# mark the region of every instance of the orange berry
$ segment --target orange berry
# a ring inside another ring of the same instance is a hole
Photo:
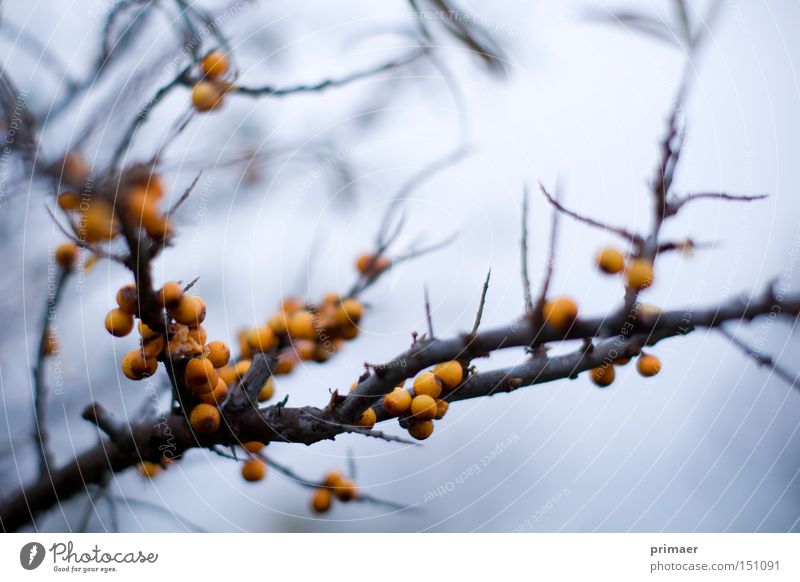
[[[325,513],[331,508],[333,497],[331,491],[325,488],[318,488],[315,492],[312,498],[312,507],[315,512],[320,513]]]
[[[261,451],[265,447],[265,443],[258,441],[250,441],[242,444],[242,448],[251,453],[255,454]]]
[[[208,343],[209,352],[207,357],[211,361],[215,368],[220,368],[226,365],[230,359],[230,350],[226,343],[218,340]]]
[[[163,468],[159,463],[155,463],[150,461],[142,461],[137,464],[136,468],[139,473],[143,477],[151,479],[158,475],[163,469]]]
[[[167,216],[161,213],[154,207],[148,207],[142,217],[141,224],[148,236],[155,240],[161,240],[173,234],[173,228]]]
[[[201,68],[205,76],[209,78],[214,79],[223,75],[227,72],[229,65],[227,56],[222,51],[211,51],[201,62]]]
[[[142,339],[142,352],[146,358],[155,358],[163,352],[166,342],[164,337],[160,336],[156,336],[146,339]]]
[[[431,436],[435,427],[431,420],[424,420],[426,421],[417,422],[410,425],[408,431],[410,436],[417,440],[424,440]]]
[[[266,464],[261,458],[251,458],[243,464],[241,471],[244,479],[249,482],[254,482],[261,481],[266,476]]]
[[[206,358],[191,358],[186,366],[185,373],[186,382],[193,391],[198,394],[206,393],[215,389],[218,385],[219,377],[211,361]]]
[[[383,401],[383,407],[386,412],[393,416],[398,416],[408,411],[412,402],[412,397],[409,391],[402,388],[396,388],[390,393],[385,395]]]
[[[299,360],[298,356],[290,349],[281,351],[278,355],[278,360],[274,370],[274,375],[285,375],[290,374]]]
[[[592,382],[600,387],[606,387],[612,384],[615,378],[615,371],[613,365],[607,365],[593,368],[590,373]]]
[[[119,289],[116,295],[116,301],[120,309],[126,313],[132,315],[137,315],[139,310],[137,289],[135,284],[128,284]]]
[[[154,358],[145,358],[138,348],[127,353],[123,358],[121,364],[121,368],[125,376],[133,380],[141,380],[147,377],[154,375],[157,370],[158,361]]]
[[[596,263],[598,269],[607,274],[616,274],[622,272],[625,266],[625,257],[620,251],[614,248],[609,247],[603,249],[597,254]]]
[[[334,469],[327,472],[324,479],[323,484],[326,487],[333,487],[337,486],[344,477],[340,471]]]
[[[368,254],[361,254],[356,261],[356,268],[361,274],[373,276],[373,277],[378,275],[390,267],[390,263],[389,259],[383,256],[374,257],[376,255]]]
[[[344,325],[338,330],[338,334],[342,339],[347,340],[351,340],[358,336],[359,332],[358,326],[350,324]]]
[[[91,169],[88,163],[80,153],[76,152],[68,152],[62,159],[62,165],[61,169],[63,173],[64,180],[75,184],[84,182],[88,179]]]
[[[430,396],[424,394],[413,397],[410,410],[412,416],[417,420],[430,420],[436,417],[438,410],[435,399]]]
[[[625,273],[628,284],[628,286],[635,290],[640,291],[652,286],[654,274],[652,262],[645,259],[638,258],[633,260],[629,263]]]
[[[363,315],[363,307],[361,303],[354,299],[350,298],[342,301],[338,307],[335,316],[337,324],[344,326],[347,325],[354,325],[358,323]]]
[[[332,488],[333,494],[341,501],[346,502],[355,499],[358,495],[358,489],[355,481],[347,477],[342,477]]]
[[[331,304],[336,305],[342,300],[339,294],[335,292],[327,292],[323,297],[322,304]]]
[[[304,302],[298,298],[294,297],[289,297],[283,299],[281,303],[281,311],[288,315],[294,314],[296,312],[301,310],[304,306]]]
[[[310,312],[306,310],[300,310],[291,315],[288,321],[287,328],[288,332],[293,338],[315,340],[316,334],[314,322],[314,315]]]
[[[70,271],[74,266],[77,261],[79,253],[78,247],[73,243],[63,243],[57,247],[55,251],[55,259],[59,266],[65,271]]]
[[[119,309],[113,309],[107,313],[105,320],[105,328],[110,334],[116,337],[122,337],[127,335],[132,331],[134,324],[133,316]]]
[[[310,340],[298,339],[292,340],[292,347],[295,353],[300,360],[310,360],[314,357],[317,345],[317,344]]]
[[[235,371],[239,379],[244,378],[250,368],[251,364],[251,360],[247,359],[244,359],[237,362],[235,366]]]
[[[79,237],[88,242],[94,243],[113,238],[117,235],[119,229],[119,225],[114,216],[112,208],[104,201],[92,201],[86,210],[82,212],[77,228],[77,233]]]
[[[144,340],[150,339],[162,335],[159,333],[154,331],[146,324],[139,319],[138,325],[138,329],[141,336]]]
[[[373,408],[369,408],[365,410],[356,422],[356,426],[372,429],[375,424],[377,420],[377,416],[375,411]]]
[[[443,418],[446,414],[449,408],[449,403],[444,400],[437,400],[436,402],[437,408],[437,412],[434,420],[439,420]]]
[[[442,391],[442,382],[434,372],[421,372],[414,380],[413,386],[415,395],[427,395],[434,399],[439,398]]]
[[[543,307],[542,314],[547,324],[558,330],[565,330],[576,320],[578,313],[578,309],[577,305],[572,299],[565,297],[558,297],[545,303]]]
[[[79,210],[81,202],[81,196],[78,192],[68,191],[69,192],[64,192],[58,196],[57,201],[58,204],[61,209],[67,211],[75,211]]]
[[[228,395],[229,391],[228,387],[222,378],[218,378],[217,384],[213,391],[197,394],[198,399],[201,402],[218,406],[224,402]]]
[[[194,431],[203,434],[210,434],[216,432],[220,426],[221,418],[220,412],[215,406],[204,403],[200,403],[191,410],[190,417],[190,425]]]
[[[179,323],[193,327],[197,326],[205,319],[206,313],[206,306],[202,299],[196,296],[188,295],[184,295],[175,309],[169,310],[169,314]]]
[[[463,376],[463,369],[461,364],[457,361],[450,361],[436,365],[432,371],[441,382],[444,388],[450,390],[456,387],[462,382]]]
[[[188,329],[187,336],[193,340],[201,347],[205,345],[207,341],[207,332],[203,325],[199,325],[196,327]]]
[[[278,340],[275,334],[271,328],[265,325],[251,329],[247,335],[247,344],[252,352],[269,352],[277,345]]]
[[[184,295],[182,287],[177,282],[168,282],[164,284],[159,293],[160,300],[163,307],[169,310],[178,308],[178,307],[182,300]]]
[[[660,371],[661,367],[661,363],[659,358],[653,355],[643,354],[637,359],[637,369],[640,374],[645,377],[651,377],[657,375]]]
[[[219,107],[222,103],[224,92],[216,83],[209,81],[200,81],[193,87],[191,96],[193,105],[197,111],[202,112],[210,111]]]
[[[275,334],[282,335],[287,332],[287,315],[283,312],[279,312],[270,317],[267,324],[272,330]]]
[[[274,394],[275,384],[274,379],[271,377],[266,380],[259,393],[257,398],[259,402],[263,402],[268,400],[272,398]]]

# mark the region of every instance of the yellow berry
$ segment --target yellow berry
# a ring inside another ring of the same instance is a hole
[[[64,192],[58,196],[57,201],[60,208],[66,211],[74,211],[79,210],[81,202],[81,196],[78,192],[68,191],[69,192]]]
[[[331,491],[325,488],[318,488],[315,492],[312,498],[312,507],[315,512],[320,513],[325,513],[331,508],[333,497]]]
[[[59,266],[65,271],[70,271],[77,261],[79,252],[77,245],[73,243],[63,243],[57,247],[55,253],[55,259]]]
[[[168,310],[177,308],[184,296],[182,287],[177,282],[168,282],[163,285],[159,293],[159,296],[161,301],[161,305]]]
[[[375,424],[377,420],[376,412],[373,408],[369,408],[365,410],[356,422],[357,426],[371,429]]]
[[[287,328],[288,332],[292,337],[300,339],[315,339],[316,335],[314,321],[314,315],[310,312],[306,310],[300,310],[291,315],[288,321]]]
[[[242,444],[242,448],[251,453],[255,454],[261,451],[265,447],[265,443],[258,441],[250,441]]]
[[[198,400],[204,403],[218,406],[222,404],[228,396],[229,390],[227,385],[222,378],[218,378],[216,387],[211,391],[197,394]]]
[[[389,259],[383,256],[377,256],[370,254],[361,254],[356,261],[356,268],[361,274],[373,277],[377,276],[390,267],[390,263]]]
[[[647,288],[652,285],[654,275],[652,262],[645,259],[634,259],[629,263],[625,273],[627,278],[628,286],[635,290],[639,291]]]
[[[113,211],[110,205],[103,201],[93,201],[83,213],[77,227],[77,235],[87,242],[94,243],[113,238],[118,234],[119,224],[114,218]]]
[[[434,428],[433,422],[429,420],[419,422],[409,425],[408,431],[410,436],[417,440],[425,440],[432,435]]]
[[[116,295],[116,302],[121,310],[131,315],[137,315],[139,310],[138,299],[138,295],[136,285],[132,284],[128,284],[119,289]]]
[[[605,387],[611,385],[615,378],[615,371],[613,365],[608,365],[597,367],[592,369],[590,374],[593,383],[600,387]]]
[[[292,347],[295,353],[300,360],[311,360],[315,355],[317,344],[310,340],[296,339],[292,341]]]
[[[294,297],[287,297],[282,300],[281,305],[281,311],[287,315],[293,314],[299,311],[304,308],[304,303],[301,299]]]
[[[384,410],[389,414],[393,416],[398,416],[408,411],[412,402],[412,397],[409,392],[402,388],[395,388],[392,392],[384,396],[383,405]]]
[[[132,331],[134,324],[133,316],[119,309],[113,309],[107,313],[105,320],[105,326],[107,331],[112,335],[116,337],[122,337],[127,335]]]
[[[156,373],[158,363],[155,358],[145,358],[140,349],[136,349],[127,353],[123,358],[121,364],[121,368],[125,376],[132,380],[141,380]]]
[[[577,305],[572,299],[565,297],[558,297],[545,303],[542,312],[545,322],[554,328],[560,330],[565,330],[574,322],[578,314],[578,309]]]
[[[227,56],[222,51],[212,51],[201,61],[201,68],[205,76],[212,79],[218,78],[227,72],[229,65]]]
[[[251,458],[243,464],[241,472],[244,479],[249,482],[255,482],[260,481],[266,476],[266,464],[261,458]]]
[[[324,479],[323,483],[325,487],[334,487],[338,485],[340,481],[344,478],[340,471],[334,469],[327,472]]]
[[[439,420],[443,418],[446,414],[449,408],[449,403],[444,400],[437,400],[436,402],[437,408],[437,412],[434,420]]]
[[[218,430],[221,420],[221,416],[219,411],[215,406],[205,403],[201,403],[194,407],[190,414],[190,425],[194,431],[203,434],[211,434]]]
[[[344,326],[347,325],[354,325],[359,322],[363,314],[363,307],[361,303],[355,299],[349,298],[341,302],[336,311],[335,317],[337,324]]]
[[[193,327],[199,325],[205,319],[206,313],[206,306],[202,299],[196,296],[186,295],[181,298],[178,304],[174,309],[169,310],[169,314],[179,323]]]
[[[259,402],[263,402],[268,400],[272,398],[274,394],[275,385],[274,380],[271,376],[266,381],[259,392],[257,398]]]
[[[192,358],[186,365],[185,373],[186,381],[189,386],[195,393],[200,394],[210,392],[216,388],[219,380],[219,377],[211,361],[206,358]]]
[[[337,499],[344,502],[350,501],[354,499],[358,496],[358,489],[355,481],[347,477],[342,477],[332,488],[332,490]]]
[[[221,105],[224,94],[224,92],[216,83],[209,81],[201,81],[195,85],[192,91],[192,103],[196,110],[202,112],[206,112],[215,109]]]
[[[607,274],[616,274],[622,272],[625,266],[625,257],[620,251],[614,248],[608,247],[601,250],[596,257],[596,262],[598,269]]]
[[[267,324],[272,330],[276,334],[281,335],[287,333],[287,315],[283,312],[279,312],[270,317]]]
[[[442,382],[434,372],[423,372],[414,379],[413,387],[415,395],[427,395],[434,399],[438,398],[441,394],[442,390]]]
[[[351,340],[358,336],[359,332],[359,329],[357,325],[349,324],[348,325],[344,325],[339,328],[338,333],[341,339],[346,340]]]
[[[642,354],[637,360],[637,369],[640,374],[645,377],[651,377],[657,375],[660,371],[661,367],[661,363],[659,358],[653,355],[647,354]]]
[[[275,375],[286,375],[291,373],[295,366],[299,361],[297,354],[291,349],[281,351],[278,355],[277,361],[273,373]]]
[[[413,417],[418,420],[430,420],[435,418],[438,411],[436,401],[430,396],[426,394],[414,396],[411,405],[410,410]]]
[[[226,343],[219,341],[213,341],[208,344],[209,353],[207,357],[211,361],[215,368],[220,368],[226,365],[230,359],[230,350]]]
[[[449,361],[438,365],[433,368],[433,372],[441,382],[444,388],[449,390],[458,386],[461,382],[463,378],[463,369],[461,364],[456,361]]]

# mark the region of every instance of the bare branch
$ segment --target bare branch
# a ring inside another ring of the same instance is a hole
[[[521,273],[523,288],[524,303],[526,313],[532,313],[534,308],[532,297],[531,286],[528,270],[528,228],[527,224],[528,214],[528,190],[526,185],[523,192],[521,219],[521,229],[522,233],[521,240]]]
[[[760,366],[770,368],[770,373],[773,373],[787,383],[790,387],[800,389],[800,385],[797,378],[800,377],[800,372],[793,374],[776,362],[772,357],[761,352],[742,340],[738,338],[723,326],[719,326],[716,330],[724,336],[735,346],[756,362]]]
[[[490,279],[491,275],[491,268],[487,271],[487,275],[482,288],[481,296],[474,324],[471,332],[473,335],[477,333],[480,326],[481,321],[489,286]]]

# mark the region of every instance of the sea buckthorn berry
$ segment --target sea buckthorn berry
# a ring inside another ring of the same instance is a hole
[[[89,164],[83,156],[78,152],[71,151],[66,153],[62,160],[61,170],[65,181],[75,183],[83,183],[88,179],[91,169]]]
[[[349,324],[354,325],[358,323],[363,315],[363,307],[360,302],[351,298],[343,300],[336,310],[336,322],[340,325],[344,326]]]
[[[73,243],[63,243],[57,247],[55,253],[55,259],[59,266],[65,271],[70,271],[74,266],[77,261],[79,253],[78,247]]]
[[[159,212],[157,209],[158,198],[153,194],[149,193],[146,187],[142,186],[136,186],[125,194],[123,201],[127,214],[132,218],[135,223],[141,225],[144,221],[145,215]]]
[[[288,332],[293,338],[313,340],[316,336],[314,321],[314,314],[306,310],[301,310],[292,314],[288,321],[287,328]]]
[[[442,382],[434,372],[423,372],[414,379],[413,387],[415,395],[427,395],[435,399],[441,395],[442,389]]]
[[[352,340],[359,335],[359,329],[357,325],[349,324],[340,327],[338,331],[338,335],[345,340]]]
[[[177,282],[168,282],[164,284],[159,293],[160,300],[163,307],[169,310],[178,308],[184,296],[182,287]]]
[[[127,335],[132,331],[134,324],[133,316],[119,309],[113,309],[107,313],[105,320],[105,328],[110,334],[116,337],[122,337]]]
[[[123,358],[121,364],[121,368],[125,376],[132,380],[141,380],[156,373],[158,363],[155,358],[145,358],[138,348],[127,353]]]
[[[218,376],[230,387],[238,381],[238,377],[236,373],[234,365],[228,365],[217,369]]]
[[[331,491],[325,488],[318,488],[315,492],[312,498],[312,507],[315,512],[320,513],[325,513],[331,508],[333,497]]]
[[[370,254],[361,254],[356,261],[356,268],[361,274],[368,275],[373,277],[378,275],[390,267],[390,263],[389,259],[383,256],[377,256]]]
[[[358,495],[358,489],[355,481],[347,477],[342,477],[332,488],[332,492],[340,501],[347,502],[356,499]]]
[[[625,266],[625,257],[620,251],[614,248],[608,247],[603,249],[597,254],[596,261],[598,269],[607,274],[616,274],[622,272]]]
[[[82,214],[77,229],[78,236],[91,243],[95,243],[114,238],[117,234],[119,230],[119,223],[115,220],[112,208],[108,204],[103,201],[93,201],[89,206]]]
[[[222,103],[224,92],[218,84],[211,81],[201,81],[193,87],[191,96],[193,105],[197,111],[202,112],[210,111],[219,107]]]
[[[312,358],[315,362],[322,363],[328,361],[333,354],[335,353],[336,349],[335,345],[331,342],[327,342],[323,343],[315,344],[314,351]]]
[[[454,361],[450,361],[436,365],[432,371],[441,382],[444,388],[450,390],[456,387],[462,382],[463,376],[463,369],[461,363]]]
[[[436,420],[440,420],[445,416],[449,409],[449,403],[444,400],[437,400],[436,402],[437,408],[437,412],[434,418]]]
[[[277,362],[273,371],[274,375],[286,375],[291,373],[296,365],[299,361],[297,354],[296,355],[292,349],[282,350],[278,355]]]
[[[244,378],[250,368],[251,364],[251,360],[247,359],[242,359],[237,362],[235,366],[235,371],[239,379]]]
[[[593,368],[590,373],[592,382],[599,387],[606,387],[612,384],[615,379],[615,371],[613,365],[607,365]]]
[[[219,378],[216,386],[213,391],[197,394],[198,399],[201,402],[218,406],[222,404],[228,396],[229,390],[227,384],[220,378]]]
[[[383,405],[385,411],[392,416],[398,416],[408,411],[412,402],[412,396],[408,391],[402,388],[395,388],[392,392],[384,396]]]
[[[249,482],[254,482],[261,481],[266,476],[266,464],[261,458],[251,458],[243,464],[241,471],[244,479]]]
[[[191,410],[190,417],[190,425],[194,431],[203,434],[211,434],[218,430],[221,420],[221,416],[219,411],[215,406],[204,403],[200,403]]]
[[[162,353],[166,344],[164,337],[160,336],[157,336],[142,340],[142,352],[146,358],[155,358]]]
[[[201,68],[205,76],[215,79],[223,75],[228,71],[229,63],[227,56],[221,51],[216,50],[209,53],[201,62]]]
[[[294,314],[304,308],[304,303],[301,299],[294,297],[287,297],[282,300],[281,305],[281,311],[288,315]]]
[[[242,448],[248,452],[255,454],[261,451],[265,447],[265,443],[258,441],[250,441],[242,444]]]
[[[567,329],[575,320],[578,314],[578,309],[577,305],[572,299],[565,297],[558,297],[545,303],[542,310],[542,314],[547,324],[556,329],[563,330]]]
[[[240,353],[243,358],[251,358],[252,354],[248,341],[249,334],[249,330],[242,330],[238,333],[237,338],[239,345],[239,349]]]
[[[163,469],[163,468],[159,463],[155,463],[150,461],[142,461],[137,464],[136,468],[139,473],[143,477],[151,479],[158,475]]]
[[[375,410],[371,408],[366,409],[356,422],[357,426],[371,429],[375,424],[377,420],[377,416]]]
[[[57,201],[60,208],[66,211],[75,211],[79,210],[81,202],[81,196],[78,192],[68,191],[69,192],[64,192],[58,196]]]
[[[337,486],[344,477],[340,471],[334,469],[327,472],[323,481],[324,487],[333,487]]]
[[[636,290],[640,291],[649,287],[652,285],[654,275],[652,262],[645,259],[638,258],[629,262],[628,266],[625,273],[629,287]]]
[[[624,366],[628,364],[631,360],[631,358],[629,357],[623,357],[625,358],[620,358],[614,361],[614,364],[620,366]]]
[[[220,368],[226,365],[230,359],[230,350],[225,342],[217,340],[208,343],[208,348],[209,352],[207,357],[211,361],[215,368]]]
[[[287,333],[287,315],[283,312],[279,312],[270,317],[267,324],[272,330],[276,334],[281,335]]]
[[[647,354],[642,354],[637,360],[637,369],[640,374],[645,377],[651,377],[657,375],[660,371],[661,367],[661,363],[659,358],[653,355]]]
[[[323,297],[322,304],[338,304],[341,300],[340,295],[336,292],[327,292]]]
[[[185,375],[187,384],[191,387],[194,392],[200,394],[209,392],[215,389],[218,383],[219,377],[211,361],[206,358],[193,358],[186,364]]]
[[[265,382],[258,394],[257,398],[259,402],[263,402],[268,400],[272,398],[274,394],[275,386],[274,378],[270,377]]]
[[[193,327],[202,323],[206,315],[206,306],[202,299],[196,296],[188,295],[184,295],[175,309],[169,310],[169,314],[179,323]]]
[[[207,332],[203,325],[199,325],[196,327],[188,329],[187,337],[193,340],[201,347],[205,345],[207,341]]]
[[[310,340],[296,339],[292,343],[292,347],[297,356],[301,360],[311,360],[314,356],[317,344]]]
[[[436,401],[430,396],[425,394],[414,396],[411,405],[410,410],[413,417],[418,420],[430,420],[434,419],[438,411]]]
[[[418,422],[409,425],[408,432],[411,437],[417,440],[425,440],[432,435],[434,428],[433,422],[429,420]]]
[[[141,224],[148,236],[155,240],[162,240],[173,234],[173,229],[167,216],[161,213],[155,207],[148,207],[145,211],[142,216]]]
[[[133,284],[128,284],[119,289],[116,295],[116,300],[117,304],[122,311],[131,315],[137,315],[139,310],[138,307],[138,295],[136,286]]]
[[[146,340],[155,337],[160,336],[161,334],[153,330],[146,324],[140,320],[138,323],[138,329],[140,334],[142,338]]]

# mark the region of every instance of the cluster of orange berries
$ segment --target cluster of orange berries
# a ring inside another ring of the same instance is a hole
[[[597,255],[596,260],[596,264],[599,270],[607,274],[615,274],[624,273],[628,287],[637,291],[640,291],[651,286],[654,279],[654,274],[653,263],[647,259],[639,258],[631,258],[627,260],[624,254],[620,251],[614,248],[609,247],[601,250]]]
[[[358,497],[358,488],[354,480],[345,476],[340,472],[336,470],[332,470],[327,473],[321,486],[315,490],[311,504],[314,511],[318,513],[326,513],[330,508],[334,498],[344,502],[352,501]]]
[[[318,362],[326,361],[343,346],[344,341],[354,339],[359,333],[358,324],[364,313],[363,305],[354,298],[341,298],[337,293],[328,293],[319,305],[308,305],[295,298],[288,298],[283,300],[278,311],[270,316],[264,325],[242,331],[239,335],[240,350],[243,357],[248,359],[253,353],[278,351],[276,368],[272,371],[275,376],[289,374],[300,361],[312,360]]]
[[[192,104],[197,111],[204,112],[213,110],[221,106],[224,96],[231,86],[222,79],[229,69],[229,62],[227,56],[222,52],[217,50],[211,52],[201,61],[200,66],[204,78],[195,84],[192,90]]]
[[[389,415],[398,417],[402,426],[407,429],[410,436],[418,440],[425,440],[433,433],[434,427],[433,421],[442,419],[448,411],[449,405],[442,397],[444,392],[452,391],[460,385],[464,377],[463,365],[457,361],[448,361],[435,366],[429,371],[422,372],[415,377],[411,391],[405,389],[402,382],[391,392],[385,395],[383,401],[383,409]],[[361,427],[372,428],[377,420],[377,414],[373,408],[368,408],[355,423]],[[351,391],[357,387],[357,382],[351,387]]]
[[[630,358],[621,358],[611,363],[591,369],[590,375],[592,382],[599,387],[606,387],[612,384],[615,379],[615,365],[625,365],[630,362]],[[647,354],[641,353],[637,359],[637,370],[642,377],[651,377],[657,375],[660,371],[661,367],[661,363],[659,358],[651,354]]]

